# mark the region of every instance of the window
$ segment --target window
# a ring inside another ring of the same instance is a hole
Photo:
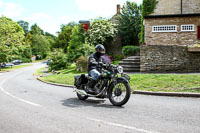
[[[181,30],[182,32],[187,31],[194,31],[194,25],[192,24],[188,24],[190,25],[181,25]]]
[[[177,25],[160,25],[158,26],[152,26],[152,32],[177,32]]]

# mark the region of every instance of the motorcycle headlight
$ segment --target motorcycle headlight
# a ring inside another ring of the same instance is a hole
[[[118,73],[122,74],[123,72],[123,67],[119,66],[117,68]]]

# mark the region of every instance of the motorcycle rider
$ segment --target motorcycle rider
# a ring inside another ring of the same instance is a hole
[[[96,51],[95,53],[90,55],[88,62],[88,73],[92,78],[92,79],[89,83],[88,89],[89,93],[94,94],[98,94],[100,90],[96,87],[95,86],[98,81],[100,76],[101,76],[100,72],[99,72],[102,66],[100,65],[105,64],[106,64],[106,60],[103,56],[105,53],[105,49],[103,45],[101,44],[99,44],[95,46],[95,51]],[[101,66],[100,68],[98,67]]]

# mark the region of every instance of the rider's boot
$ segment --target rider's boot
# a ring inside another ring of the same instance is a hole
[[[92,80],[91,80],[88,87],[88,90],[90,94],[94,94],[95,95],[99,93],[99,89],[95,86],[97,82],[98,81]]]

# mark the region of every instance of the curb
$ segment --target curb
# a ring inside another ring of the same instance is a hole
[[[175,92],[156,92],[148,91],[136,90],[131,94],[137,94],[150,95],[159,96],[163,96],[178,97],[187,97],[200,98],[200,93],[191,93]],[[44,83],[52,85],[65,87],[74,88],[75,86],[70,85],[60,84],[49,82],[44,81],[40,79],[39,78],[38,76],[36,79]]]
[[[11,71],[1,71],[0,73],[6,73]]]
[[[44,81],[40,79],[39,78],[38,76],[36,79],[44,83],[57,86],[65,87],[74,88],[74,86],[70,85],[60,84],[49,82]]]
[[[191,97],[200,98],[200,93],[192,93],[178,92],[159,92],[145,91],[144,91],[137,90],[132,93],[134,94],[139,94],[148,95],[163,96],[180,97]]]

